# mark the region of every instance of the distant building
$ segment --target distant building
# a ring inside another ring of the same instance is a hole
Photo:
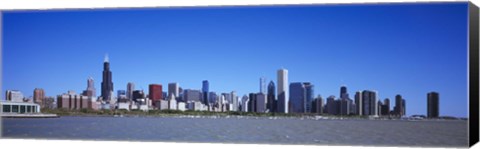
[[[135,90],[134,92],[133,90],[132,96],[132,100],[135,102],[140,102],[139,98],[140,99],[144,99],[145,98],[145,94],[144,94],[143,90]]]
[[[172,94],[176,96],[174,97],[180,97],[179,92],[180,94],[180,90],[179,85],[178,83],[169,83],[168,86],[168,96],[171,96]]]
[[[186,89],[185,89],[183,94],[184,98],[183,96],[183,101],[189,103],[187,102],[193,101],[191,102],[199,101],[200,103],[202,96],[202,94],[200,90]]]
[[[101,85],[102,96],[103,100],[104,100],[108,102],[111,100],[113,95],[112,94],[114,89],[112,79],[112,73],[110,70],[109,59],[107,54],[105,57],[103,71],[103,79]]]
[[[159,110],[168,110],[169,108],[169,101],[165,100],[156,100],[158,101],[154,101],[157,103],[153,103],[157,105]]]
[[[370,115],[375,116],[373,115],[378,115],[377,110],[378,110],[377,103],[377,92],[375,91],[368,90],[364,90],[362,93],[362,115]]]
[[[342,115],[349,115],[350,113],[352,101],[351,100],[347,98],[342,98],[344,99],[341,99],[337,102],[340,102],[339,108],[340,106],[339,114]]]
[[[66,93],[57,96],[57,108],[67,109],[71,110],[90,109],[94,109],[95,104],[92,99],[92,97],[85,96],[76,94],[72,92],[68,93]]]
[[[233,91],[230,93],[232,102],[231,105],[232,103],[232,109],[229,111],[238,111],[238,107],[239,107],[237,96],[235,91]]]
[[[177,110],[178,109],[177,106],[177,102],[175,98],[175,96],[171,96],[170,98],[169,96],[168,102],[168,106],[169,104],[168,109],[171,110]]]
[[[118,90],[117,93],[117,101],[120,103],[121,102],[125,103],[130,101],[127,96],[126,93],[128,93],[124,90]]]
[[[179,111],[185,111],[186,110],[186,106],[185,102],[177,102],[177,107]]]
[[[326,109],[328,114],[333,115],[338,115],[339,111],[338,106],[338,102],[335,101],[335,96],[332,95],[328,97],[327,100]]]
[[[275,85],[273,81],[270,81],[269,86],[268,84],[267,97],[267,108],[269,111],[270,112],[276,112],[277,102],[275,96],[276,95],[275,90]]]
[[[290,84],[289,91],[290,96],[289,100],[290,102],[290,106],[289,113],[306,113],[306,90],[304,84],[305,83],[298,82],[294,82]]]
[[[362,107],[363,109],[362,91],[357,91],[355,95],[355,100],[356,112],[355,112],[356,114],[361,116],[362,114],[363,116],[363,111]]]
[[[250,112],[248,111],[248,107],[249,97],[247,95],[244,95],[242,98],[241,111],[244,112]]]
[[[20,102],[4,101],[0,101],[0,114],[5,113],[5,114],[8,113],[25,114],[40,113],[40,105],[34,103]]]
[[[247,107],[247,111],[250,112],[256,112],[256,93],[250,93],[249,95],[249,99]]]
[[[203,80],[202,83],[202,92],[203,96],[202,100],[203,104],[208,105],[209,105],[209,84],[208,80]]]
[[[305,92],[306,97],[305,98],[306,102],[305,109],[306,107],[305,111],[308,113],[311,113],[312,104],[311,106],[313,99],[314,101],[314,85],[309,82],[304,82]]]
[[[288,113],[289,101],[289,91],[288,74],[288,70],[282,68],[277,71],[277,84],[278,82],[277,91],[277,97],[278,101],[277,110],[279,113]]]
[[[184,102],[177,102],[177,110],[182,111],[186,111],[187,110],[186,107],[186,103]]]
[[[24,97],[23,93],[17,90],[7,90],[6,92],[6,96],[5,96],[7,101],[14,102],[22,102],[24,101]]]
[[[39,88],[35,88],[34,90],[33,99],[35,103],[39,104],[42,109],[44,106],[45,91],[43,89]]]
[[[135,84],[132,82],[128,82],[127,87],[127,94],[126,92],[127,97],[129,100],[133,100],[133,92],[135,89]]]
[[[383,104],[378,106],[381,107],[380,114],[378,115],[384,115],[382,116],[390,115],[390,102],[389,98],[385,98]]]
[[[265,113],[266,109],[266,103],[267,97],[263,92],[262,94],[261,92],[256,94],[256,101],[255,112],[260,113]]]
[[[345,86],[341,86],[340,91],[340,99],[348,99],[349,97],[347,90],[347,87]]]
[[[152,100],[153,105],[154,107],[158,107],[157,103],[159,103],[157,102],[163,99],[162,94],[163,93],[162,86],[161,84],[150,84],[149,87],[149,99]]]
[[[215,92],[209,92],[209,103],[211,104],[216,103],[217,96]]]
[[[94,86],[94,81],[92,77],[89,77],[87,80],[87,86],[86,90],[83,91],[82,95],[85,96],[92,97],[96,97],[96,90]]]
[[[324,107],[323,100],[323,99],[319,94],[318,97],[313,100],[311,106],[312,104],[311,111],[312,113],[321,114],[323,114],[323,105]]]
[[[402,97],[401,95],[397,94],[395,97],[395,104],[394,111],[394,115],[399,116],[404,116],[405,114],[405,101]]]
[[[260,77],[260,82],[259,83],[260,89],[260,93],[267,94],[266,89],[266,78],[264,77]]]

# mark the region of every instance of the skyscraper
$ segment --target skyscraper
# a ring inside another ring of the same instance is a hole
[[[102,96],[104,101],[110,101],[110,100],[112,97],[113,90],[112,73],[110,70],[109,59],[108,55],[106,55],[104,60],[103,77],[101,89],[102,91]]]
[[[305,109],[306,107],[305,111],[308,113],[312,112],[311,111],[312,106],[312,102],[314,99],[314,85],[309,82],[305,82],[303,83],[306,91],[306,101],[305,105],[306,103]]]
[[[43,89],[39,88],[35,88],[34,90],[34,94],[33,99],[34,97],[34,102],[38,104],[43,108],[44,107],[43,104],[42,104],[45,97],[45,93]]]
[[[266,81],[265,77],[260,77],[260,82],[259,83],[260,89],[260,93],[267,94],[266,91]]]
[[[394,114],[398,116],[402,116],[405,115],[405,106],[404,102],[405,102],[401,95],[397,94],[395,97],[395,101]]]
[[[232,111],[238,111],[238,101],[237,96],[235,91],[233,91],[230,93],[233,107],[234,108],[230,110]]]
[[[163,91],[162,89],[162,85],[160,84],[150,84],[149,87],[149,99],[152,100],[153,106],[158,107],[160,106],[158,105],[160,101],[163,97],[162,96]]]
[[[177,83],[169,83],[168,86],[168,96],[175,95],[175,97],[179,97],[179,91],[180,93],[179,84]]]
[[[363,105],[362,100],[362,91],[357,91],[355,95],[355,100],[356,110],[356,114],[359,115],[363,115],[363,111],[362,109]]]
[[[324,111],[323,106],[324,106],[323,102],[323,98],[319,95],[318,94],[317,99],[316,97],[314,101],[312,101],[312,107],[311,112],[314,113],[319,114],[323,114],[323,109]]]
[[[281,113],[288,113],[289,102],[289,98],[288,75],[288,70],[282,68],[277,71],[277,81],[278,85],[277,90],[277,96],[278,102],[277,111]]]
[[[128,82],[127,87],[127,91],[126,95],[127,93],[127,97],[129,100],[133,100],[133,92],[135,89],[135,84],[132,82]]]
[[[92,97],[96,97],[96,90],[94,86],[94,81],[92,77],[89,77],[87,80],[87,86],[86,90],[83,91],[82,95],[85,96]]]
[[[292,113],[306,113],[306,89],[304,83],[298,82],[293,82],[295,83],[291,83],[289,89],[290,96],[289,100],[290,102],[290,107],[289,112]]]
[[[202,89],[203,99],[202,103],[206,105],[209,105],[209,84],[208,80],[203,80],[202,83]]]
[[[347,91],[347,87],[343,85],[342,87],[341,85],[340,92],[340,99],[348,99],[349,98],[348,95]]]
[[[267,109],[271,112],[276,112],[276,104],[277,106],[275,96],[276,95],[275,90],[275,85],[273,81],[270,81],[268,86],[267,97]]]
[[[340,112],[337,112],[340,110],[336,107],[338,107],[338,102],[335,101],[335,96],[332,95],[327,98],[326,110],[328,114],[332,115],[336,115]]]
[[[362,115],[378,115],[377,111],[378,109],[377,97],[377,93],[376,91],[364,90],[362,93]]]

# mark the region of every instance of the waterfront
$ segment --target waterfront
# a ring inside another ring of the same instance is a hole
[[[33,118],[6,118],[2,119],[3,126],[2,131],[2,137],[7,138],[58,139],[105,140],[146,141],[183,142],[243,143],[270,144],[306,144],[333,145],[400,146],[431,146],[454,147],[466,147],[468,143],[467,128],[467,121],[461,120],[410,121],[402,120],[363,120],[359,119],[329,120],[324,119],[318,120],[294,118],[285,118],[271,119],[267,117],[224,117],[220,118],[170,117],[83,117],[66,116],[58,118],[37,119]]]

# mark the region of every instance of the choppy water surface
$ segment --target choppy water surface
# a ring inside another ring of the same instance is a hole
[[[28,118],[13,119],[9,118],[2,119],[3,124],[2,137],[11,138],[71,139],[94,140],[122,140],[145,141],[192,142],[248,143],[289,144],[356,145],[399,146],[432,146],[455,147],[466,147],[468,143],[467,128],[467,121],[415,121],[393,120],[311,120],[295,118],[279,119],[257,118],[190,118],[168,117],[63,117],[59,118],[36,119]]]

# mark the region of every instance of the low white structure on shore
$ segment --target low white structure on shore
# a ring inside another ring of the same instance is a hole
[[[186,109],[186,107],[185,102],[178,102],[177,105],[178,105],[177,109],[181,111],[185,111]]]
[[[18,114],[27,113],[40,113],[40,105],[34,103],[26,102],[18,102],[4,101],[0,101],[0,112],[3,113],[20,113]]]

